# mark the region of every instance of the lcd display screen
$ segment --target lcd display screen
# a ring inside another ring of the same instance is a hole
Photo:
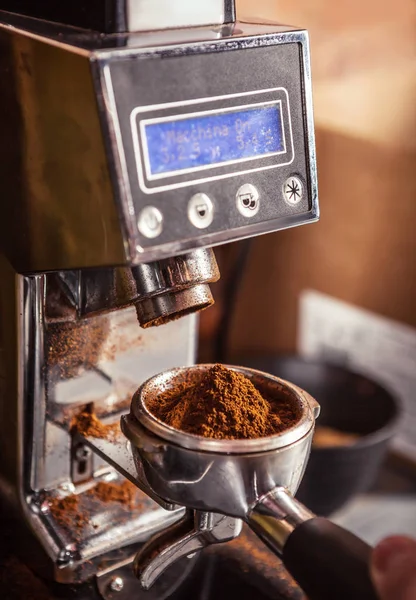
[[[201,113],[178,118],[153,119],[143,123],[146,170],[150,178],[158,178],[172,174],[204,169],[216,165],[246,161],[265,156],[285,152],[285,145],[282,127],[281,104],[277,102],[272,104],[219,112]]]

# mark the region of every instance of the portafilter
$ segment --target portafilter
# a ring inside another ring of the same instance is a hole
[[[208,364],[169,370],[152,377],[139,388],[133,398],[130,413],[122,418],[122,430],[130,441],[139,478],[144,486],[163,501],[186,507],[204,515],[212,513],[230,517],[230,527],[236,529],[235,520],[242,520],[280,557],[287,568],[311,600],[372,600],[377,598],[369,573],[370,546],[351,533],[325,519],[316,516],[294,498],[308,460],[316,419],[319,414],[319,405],[308,393],[293,384],[271,375],[252,369],[232,366],[228,367],[250,379],[262,395],[277,402],[283,398],[293,404],[298,416],[294,425],[275,435],[253,439],[219,439],[207,438],[178,430],[161,421],[147,408],[158,395],[183,383],[196,383],[212,365]],[[158,549],[161,557],[172,555],[172,547],[183,549],[177,553],[179,558],[188,547],[186,535],[174,541],[169,534],[150,542],[149,547],[136,561],[136,572],[146,588],[152,580],[145,576],[157,562],[157,575],[163,570],[162,560],[157,561]],[[211,542],[193,531],[195,537],[206,540],[198,546],[189,546],[193,551]]]

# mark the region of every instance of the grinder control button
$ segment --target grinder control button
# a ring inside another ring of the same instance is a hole
[[[147,206],[143,208],[139,215],[137,225],[139,230],[142,235],[146,237],[151,239],[159,236],[162,231],[163,227],[163,216],[159,209],[153,206]]]
[[[283,195],[284,199],[287,203],[291,205],[295,205],[299,203],[303,196],[303,186],[301,180],[295,176],[290,176],[285,182],[283,186]]]
[[[236,194],[236,198],[237,208],[242,215],[246,217],[252,217],[258,213],[259,208],[260,204],[259,193],[256,187],[251,184],[243,184],[238,190]]]
[[[214,211],[213,204],[209,196],[203,193],[196,193],[190,200],[188,204],[188,217],[190,221],[196,228],[201,229],[207,228],[213,222]]]

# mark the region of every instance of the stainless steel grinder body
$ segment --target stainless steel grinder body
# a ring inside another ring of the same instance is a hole
[[[208,284],[219,277],[211,246],[315,221],[319,218],[308,37],[307,32],[296,27],[235,23],[232,2],[205,1],[203,10],[187,12],[191,2],[166,2],[165,10],[151,11],[147,2],[125,2],[126,18],[118,28],[101,30],[95,21],[67,21],[55,2],[46,16],[40,3],[27,2],[26,13],[12,14],[13,2],[0,2],[0,76],[1,140],[0,185],[3,213],[0,223],[0,438],[0,493],[18,515],[24,529],[47,559],[47,576],[63,582],[80,582],[102,573],[103,558],[113,551],[138,545],[182,516],[183,508],[168,512],[153,502],[128,515],[116,506],[100,508],[87,502],[85,491],[116,476],[117,461],[91,443],[88,448],[70,432],[70,419],[86,405],[92,405],[101,418],[115,420],[128,408],[132,394],[143,381],[157,372],[194,363],[197,323],[189,314],[213,303]],[[61,526],[49,509],[50,500],[73,493],[86,502],[92,518],[76,536]],[[168,322],[160,328],[136,332],[136,313],[143,327]],[[29,559],[42,554],[31,550]]]

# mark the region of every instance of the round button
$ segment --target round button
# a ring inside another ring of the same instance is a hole
[[[188,204],[188,217],[190,221],[196,228],[203,229],[209,226],[213,222],[214,211],[211,199],[205,193],[196,193],[190,200]]]
[[[283,196],[286,202],[291,205],[295,205],[299,203],[303,196],[303,185],[300,179],[296,176],[292,176],[287,179],[283,185]]]
[[[237,207],[240,213],[244,216],[248,217],[252,217],[258,213],[259,208],[260,204],[259,193],[255,186],[251,184],[244,184],[237,190],[236,197]]]
[[[150,239],[159,236],[162,231],[163,227],[163,216],[159,209],[153,206],[148,206],[143,208],[139,215],[137,225],[139,230],[142,235]]]

